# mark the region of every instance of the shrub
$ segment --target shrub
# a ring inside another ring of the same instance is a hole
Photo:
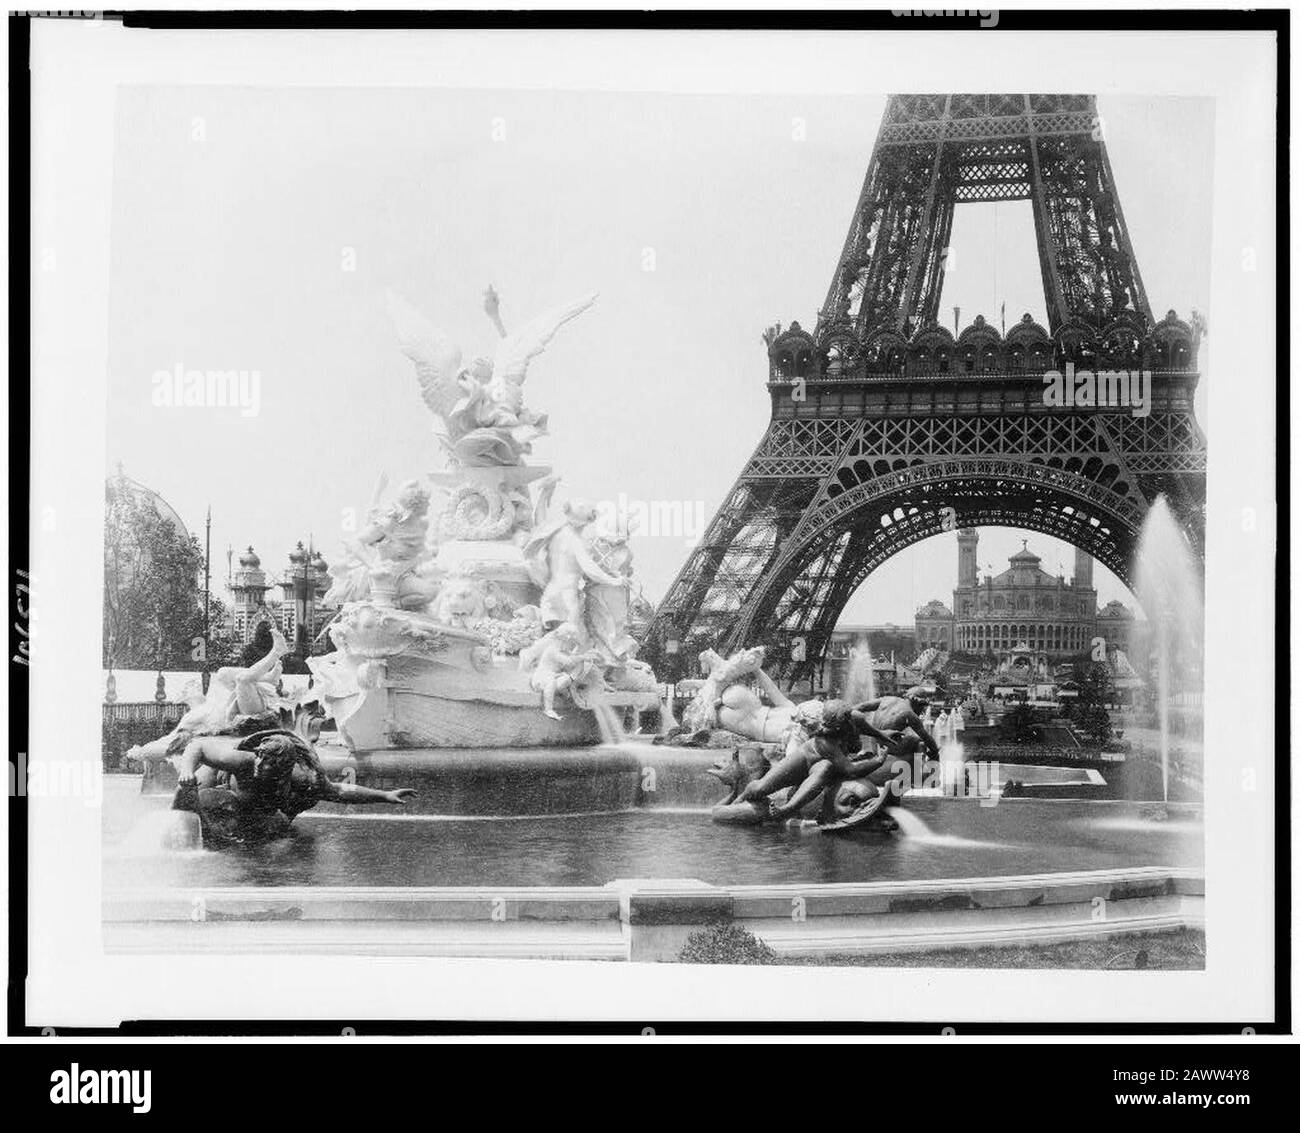
[[[1039,742],[1041,738],[1040,720],[1034,709],[1023,703],[1017,703],[1003,716],[1000,727],[1002,738],[1012,743],[1018,744]]]
[[[678,957],[679,961],[685,963],[718,964],[770,964],[776,962],[776,954],[763,941],[742,927],[730,924],[721,924],[698,930],[689,935]]]

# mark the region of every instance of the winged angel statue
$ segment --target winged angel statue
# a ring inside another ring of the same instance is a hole
[[[490,286],[485,293],[484,306],[502,339],[492,360],[481,356],[462,368],[462,350],[397,294],[388,292],[388,307],[403,351],[414,364],[425,404],[442,420],[446,432],[442,439],[455,463],[467,467],[510,466],[521,464],[533,441],[546,433],[547,415],[532,411],[523,405],[523,384],[529,362],[543,351],[560,327],[590,307],[598,296],[594,292],[538,316],[513,334],[508,334],[499,316],[499,298]]]

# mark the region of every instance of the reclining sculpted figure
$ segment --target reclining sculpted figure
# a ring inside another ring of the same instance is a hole
[[[887,787],[871,782],[868,777],[878,772],[892,759],[894,744],[842,701],[826,701],[819,721],[807,727],[805,737],[792,742],[783,756],[763,773],[733,790],[733,797],[713,810],[714,821],[736,824],[751,824],[767,821],[781,821],[796,816],[821,794],[823,801],[818,821],[823,827],[865,820],[885,804]],[[867,734],[881,742],[885,749],[881,754],[861,757],[860,734]],[[784,802],[774,801],[777,792],[791,790]],[[846,792],[840,788],[853,781],[856,789]]]
[[[272,632],[272,647],[264,657],[246,669],[234,666],[222,667],[212,674],[206,697],[201,693],[196,680],[187,693],[189,708],[172,732],[146,744],[134,746],[126,753],[128,757],[155,762],[180,753],[194,736],[230,734],[246,735],[256,730],[277,726],[281,710],[289,707],[276,690],[282,671],[281,659],[290,649],[278,628]]]
[[[311,743],[301,733],[276,727],[241,738],[230,736],[207,736],[191,739],[177,760],[179,783],[172,809],[198,814],[204,844],[210,848],[259,843],[285,836],[295,816],[323,801],[347,804],[385,803],[399,806],[415,793],[411,788],[383,791],[329,779]]]
[[[711,649],[698,655],[706,679],[683,714],[683,727],[691,732],[719,728],[761,743],[777,743],[788,746],[799,741],[820,717],[821,702],[814,700],[797,703],[787,697],[762,667],[766,651],[760,646],[740,651],[725,659]]]
[[[743,650],[725,659],[710,649],[700,654],[701,665],[706,674],[705,682],[683,714],[683,723],[688,729],[721,728],[761,743],[780,744],[787,755],[800,747],[815,733],[823,718],[824,703],[815,699],[796,703],[789,698],[762,668],[765,650],[761,646]],[[888,745],[891,739],[861,719],[858,726],[862,732]]]

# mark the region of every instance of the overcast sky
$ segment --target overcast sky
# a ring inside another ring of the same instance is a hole
[[[551,431],[533,455],[562,476],[557,499],[681,501],[711,517],[761,436],[769,415],[762,329],[776,320],[812,325],[833,271],[871,153],[884,98],[691,96],[201,87],[120,89],[113,208],[107,458],[164,495],[197,534],[210,503],[215,577],[225,577],[225,549],[255,545],[266,568],[279,570],[295,541],[311,537],[330,561],[338,559],[347,508],[364,511],[381,470],[395,483],[443,466],[411,366],[396,348],[382,299],[386,287],[402,294],[473,354],[490,351],[495,336],[480,306],[484,285],[496,285],[508,327],[591,289],[601,292],[596,307],[565,328],[529,371],[527,403],[551,414]],[[1154,312],[1208,310],[1213,102],[1194,99],[1102,99],[1109,157]],[[1005,300],[1008,326],[1026,312],[1046,322],[1029,208],[1024,202],[959,207],[941,310],[997,322]],[[929,597],[949,600],[957,569],[954,534],[923,542],[884,564],[847,606],[846,620],[906,622]],[[259,412],[155,406],[153,374],[181,368],[258,371]],[[648,596],[657,601],[689,552],[688,532],[636,540],[637,570]],[[992,528],[980,539],[980,567],[1001,570],[1023,535]],[[1072,573],[1073,550],[1038,534],[1027,537],[1048,571]],[[1101,602],[1128,594],[1103,567],[1095,572]]]

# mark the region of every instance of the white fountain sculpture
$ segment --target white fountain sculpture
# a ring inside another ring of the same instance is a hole
[[[344,604],[329,633],[338,651],[309,661],[321,702],[351,749],[550,746],[588,743],[612,737],[624,718],[660,706],[659,684],[649,666],[635,659],[637,644],[628,632],[633,558],[626,533],[596,531],[596,509],[578,500],[551,507],[557,479],[547,467],[526,464],[533,440],[545,433],[547,417],[523,406],[523,384],[528,366],[564,324],[592,306],[594,294],[550,311],[511,336],[501,323],[497,295],[489,287],[484,306],[502,338],[494,357],[461,367],[461,351],[403,300],[390,294],[389,308],[401,348],[414,365],[423,399],[435,415],[449,467],[428,477],[447,497],[437,517],[431,515],[431,492],[416,480],[402,485],[392,503],[382,503],[387,479],[380,478],[365,530],[345,554],[345,570],[329,597]]]

